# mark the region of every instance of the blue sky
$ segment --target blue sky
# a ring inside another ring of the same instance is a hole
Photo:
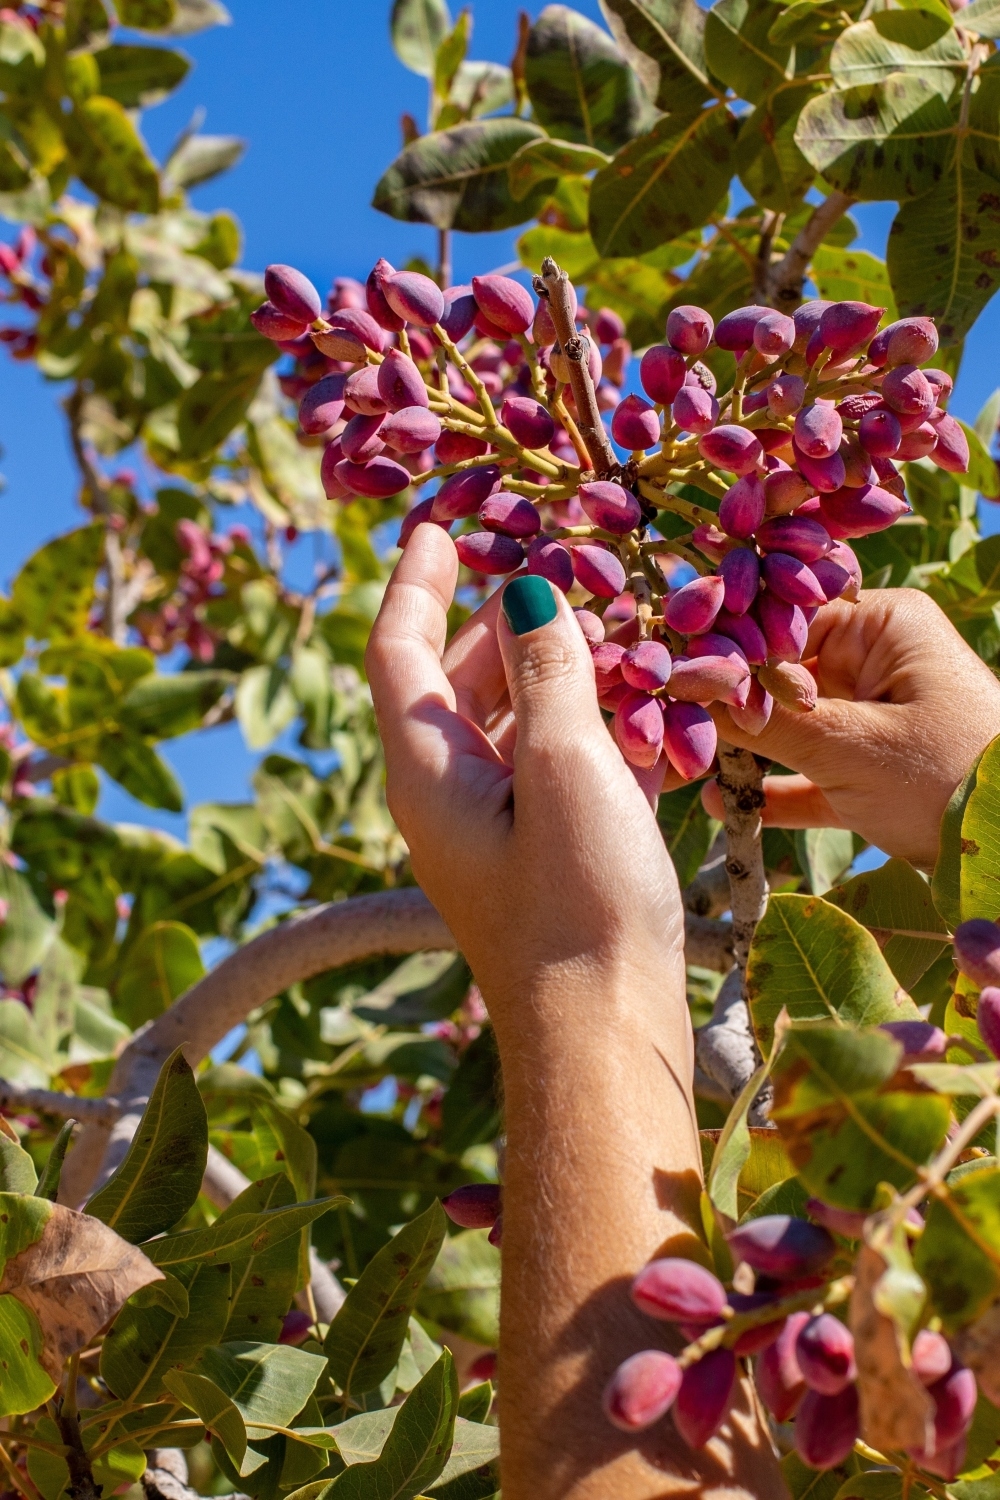
[[[233,172],[197,191],[193,200],[200,209],[228,208],[241,220],[245,236],[244,264],[257,269],[274,260],[298,265],[324,289],[335,274],[363,277],[380,254],[398,263],[414,252],[433,256],[434,231],[389,220],[369,207],[373,185],[400,148],[399,116],[404,110],[424,119],[427,85],[398,64],[388,40],[389,0],[229,0],[234,24],[186,40],[181,46],[195,64],[178,94],[144,116],[144,131],[154,153],[161,159],[198,106],[206,108],[205,131],[239,135],[249,143],[245,159]],[[43,540],[80,522],[57,388],[41,380],[30,365],[15,364],[0,353],[0,469],[8,483],[0,498],[0,581],[5,589],[20,564]],[[234,725],[170,745],[167,752],[192,801],[240,798],[252,762]],[[970,421],[1000,379],[1000,298],[985,311],[969,343],[952,409]],[[506,62],[513,51],[520,0],[477,0],[471,55]],[[513,234],[457,237],[454,279],[462,281],[513,259]],[[893,205],[861,209],[862,246],[882,254]],[[101,804],[105,816],[146,820],[150,813],[113,788]],[[598,0],[577,0],[576,8],[599,22]],[[153,815],[156,822],[177,828],[179,820]],[[1000,507],[986,507],[997,515],[989,530],[1000,528]]]

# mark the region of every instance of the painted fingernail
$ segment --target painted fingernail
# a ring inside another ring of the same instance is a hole
[[[508,582],[502,595],[502,608],[508,624],[515,635],[521,636],[551,622],[557,615],[557,604],[551,584],[542,576],[533,574],[516,577]]]

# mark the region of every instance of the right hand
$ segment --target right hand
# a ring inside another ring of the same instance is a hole
[[[933,868],[938,852],[940,823],[948,800],[972,763],[1000,730],[1000,681],[963,640],[934,601],[917,589],[863,591],[856,606],[839,600],[821,609],[812,625],[805,657],[814,666],[821,694],[812,713],[798,715],[776,704],[768,726],[756,738],[738,730],[722,705],[712,708],[721,739],[768,757],[800,775],[766,777],[763,824],[785,828],[842,827],[855,831],[890,855],[897,855],[926,870]],[[722,817],[721,794],[713,781],[703,790],[704,805],[713,816]]]

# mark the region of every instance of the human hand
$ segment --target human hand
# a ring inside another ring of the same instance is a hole
[[[455,545],[439,528],[422,525],[410,540],[390,583],[368,647],[367,667],[386,755],[388,803],[409,847],[415,876],[450,927],[485,993],[496,1025],[503,1029],[506,1000],[523,991],[540,968],[551,974],[589,964],[611,989],[623,968],[632,973],[631,994],[643,992],[635,974],[656,975],[659,994],[670,969],[683,993],[683,920],[675,873],[647,801],[604,725],[597,705],[590,652],[566,599],[543,580],[507,584],[506,598],[528,584],[541,601],[542,615],[515,621],[524,633],[512,631],[496,599],[464,626],[445,653],[446,617],[458,575]]]
[[[916,589],[863,591],[856,606],[840,600],[820,610],[811,628],[805,660],[814,660],[820,696],[812,713],[796,714],[776,704],[770,722],[759,736],[751,737],[737,729],[724,706],[712,707],[721,738],[773,759],[801,775],[766,777],[763,824],[785,828],[848,827],[886,851],[929,871],[937,859],[940,822],[950,796],[977,756],[1000,731],[1000,684],[929,597]],[[722,818],[721,797],[716,782],[709,782],[702,796],[708,812]]]

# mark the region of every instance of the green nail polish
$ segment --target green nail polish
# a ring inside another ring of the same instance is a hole
[[[515,635],[520,636],[549,623],[557,616],[557,606],[553,588],[547,579],[539,575],[527,574],[512,579],[505,587],[502,598],[502,608],[508,623]]]

